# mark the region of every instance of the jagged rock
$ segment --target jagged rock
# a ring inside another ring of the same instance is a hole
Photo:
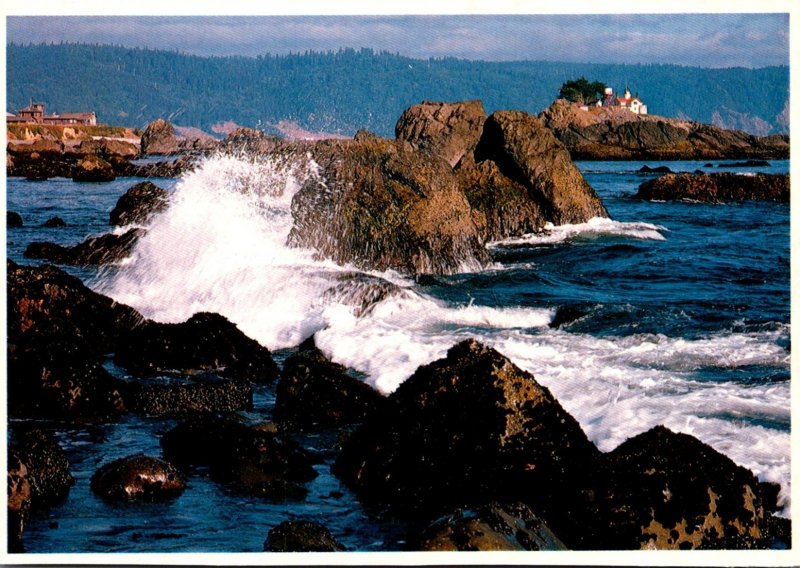
[[[131,411],[149,416],[180,415],[192,413],[206,413],[229,412],[246,409],[252,407],[252,389],[249,383],[238,382],[210,375],[202,375],[177,381],[160,378],[153,381],[138,380],[125,394],[126,402]]]
[[[607,456],[611,470],[608,489],[596,493],[602,513],[595,526],[602,529],[595,543],[587,542],[588,547],[596,546],[608,549],[654,548],[660,549],[733,548],[762,548],[767,522],[759,483],[753,474],[692,436],[672,432],[662,426],[658,426],[623,443]]]
[[[331,534],[327,528],[316,522],[302,521],[285,521],[270,530],[264,544],[264,551],[271,552],[335,552],[346,550]]]
[[[683,160],[741,158],[789,158],[789,137],[782,135],[761,137],[738,131],[724,130],[715,126],[684,120],[667,118],[654,115],[639,115],[622,108],[591,108],[588,112],[565,100],[558,100],[539,115],[556,136],[568,149],[573,159],[598,160]]]
[[[115,362],[133,373],[146,376],[166,372],[190,373],[199,370],[214,370],[234,379],[261,382],[271,381],[278,376],[279,370],[272,358],[269,350],[243,334],[235,325],[219,314],[201,312],[194,315],[185,322],[173,324],[146,321],[131,331],[115,352]]]
[[[182,474],[172,465],[162,460],[148,456],[139,455],[119,459],[106,464],[99,468],[91,478],[91,490],[107,501],[116,502],[139,501],[152,502],[175,498],[185,490],[185,480]]]
[[[318,176],[311,176],[293,198],[292,209],[294,224],[289,236],[290,245],[315,249],[322,257],[331,258],[341,264],[352,263],[360,268],[381,270],[395,269],[408,274],[429,273],[449,273],[479,266],[489,260],[472,220],[470,205],[458,186],[450,165],[441,158],[394,141],[374,139],[365,141],[343,140],[327,140],[318,142],[311,147],[312,157],[320,167]]]
[[[365,502],[387,506],[399,514],[430,517],[456,507],[487,503],[492,500],[525,501],[545,518],[567,516],[579,507],[587,481],[585,473],[593,470],[601,454],[586,437],[578,424],[530,374],[521,370],[500,354],[472,340],[467,340],[451,348],[446,358],[421,367],[391,395],[382,411],[371,416],[346,442],[332,470],[355,490]]]
[[[424,102],[410,107],[403,112],[395,127],[396,138],[411,143],[414,147],[440,156],[454,168],[467,153],[473,152],[480,138],[486,116],[480,100],[452,103]]]
[[[159,118],[149,123],[141,136],[140,149],[142,155],[163,155],[176,153],[179,149],[179,145],[173,125],[167,121]]]
[[[243,424],[216,416],[200,416],[179,424],[162,437],[161,444],[165,458],[179,465],[208,465],[211,477],[216,481],[246,493],[276,500],[301,499],[308,493],[303,485],[318,475],[312,465],[312,461],[298,445],[272,430]]]
[[[110,233],[96,237],[91,237],[75,246],[67,247],[49,242],[31,242],[24,252],[25,258],[43,259],[60,264],[75,265],[102,265],[117,262],[129,256],[134,246],[145,232],[141,229],[132,229],[120,235]]]
[[[788,203],[790,196],[789,174],[771,174],[739,175],[728,173],[669,174],[641,184],[635,197],[648,200],[684,200],[713,203],[736,201],[756,200]]]
[[[412,548],[426,551],[521,551],[566,550],[565,546],[543,521],[536,516],[527,506],[521,503],[506,505],[492,503],[472,509],[464,507],[433,523],[423,531],[419,538],[419,542]]]
[[[118,176],[151,178],[158,177],[165,178],[176,177],[189,170],[194,165],[194,159],[190,156],[181,156],[173,160],[167,160],[154,163],[136,164],[126,161],[113,164]]]
[[[22,218],[20,214],[12,211],[7,211],[7,228],[20,228],[24,226]]]
[[[246,154],[257,154],[269,152],[274,149],[279,143],[279,139],[275,136],[268,135],[264,132],[260,130],[251,128],[241,127],[228,134],[225,138],[219,145],[221,150],[231,152],[242,152]]]
[[[109,225],[122,226],[130,224],[144,224],[156,213],[166,208],[168,192],[149,181],[145,181],[136,184],[127,190],[118,200],[110,215]]]
[[[42,226],[44,228],[62,228],[67,226],[66,222],[60,217],[54,216],[43,223]]]
[[[77,182],[104,182],[116,180],[116,174],[112,165],[107,161],[95,155],[88,155],[77,163],[73,168],[71,172],[71,178]]]
[[[313,346],[309,346],[287,359],[282,370],[281,378],[277,385],[273,419],[288,428],[301,429],[311,429],[317,427],[330,427],[363,421],[365,417],[379,409],[384,399],[379,393],[363,382],[348,375],[346,368],[327,359],[319,349]]]

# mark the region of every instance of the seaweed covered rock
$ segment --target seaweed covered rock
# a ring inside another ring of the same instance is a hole
[[[788,203],[790,198],[790,183],[788,174],[768,174],[740,175],[729,173],[702,173],[698,174],[682,173],[680,174],[668,174],[640,185],[636,197],[641,199],[662,201],[669,200],[682,200],[712,203],[755,200]]]
[[[386,407],[366,421],[345,444],[333,470],[367,502],[386,506],[400,514],[427,518],[459,506],[482,504],[494,500],[525,501],[547,519],[573,514],[585,496],[582,490],[588,481],[585,474],[596,467],[601,454],[586,437],[578,424],[530,374],[518,368],[497,352],[469,339],[451,348],[446,358],[421,367],[388,398]]]
[[[228,412],[247,409],[252,406],[252,388],[249,382],[243,382],[226,379],[212,374],[205,373],[197,375],[177,378],[138,379],[126,389],[125,400],[130,410],[137,413],[152,416],[178,416],[186,414]]]
[[[298,521],[284,521],[270,530],[264,545],[264,551],[271,552],[336,552],[346,549],[335,539],[327,528],[320,524],[312,521],[296,520]]]
[[[603,503],[597,525],[603,532],[593,544],[608,549],[632,549],[763,548],[767,524],[762,487],[752,473],[692,436],[672,432],[661,425],[628,440],[607,455],[610,464],[609,487],[596,493]]]
[[[103,265],[117,262],[129,256],[135,245],[144,234],[144,229],[133,228],[120,235],[110,233],[95,237],[90,237],[75,246],[67,247],[50,242],[31,242],[23,253],[26,258],[43,259],[59,264],[74,265]]]
[[[271,381],[278,376],[279,371],[268,349],[242,333],[237,326],[219,314],[199,312],[183,323],[167,324],[148,320],[130,331],[115,353],[115,361],[132,373],[146,376],[166,372],[190,373],[200,370],[215,370],[233,379],[260,382]]]
[[[167,191],[149,181],[144,181],[136,184],[128,189],[118,200],[110,214],[109,224],[115,226],[122,226],[132,224],[144,224],[156,213],[166,208],[167,204]]]
[[[149,502],[168,500],[177,497],[185,490],[185,480],[183,476],[174,466],[160,459],[141,455],[137,455],[118,459],[104,465],[97,470],[91,479],[91,489],[98,495],[107,501],[116,502],[142,501]]]
[[[212,415],[195,417],[180,423],[162,437],[161,444],[165,458],[179,466],[204,465],[209,467],[211,477],[216,481],[249,494],[280,501],[288,499],[302,499],[308,493],[303,484],[316,477],[311,458],[296,444],[273,429],[247,425],[234,420]]]
[[[434,522],[423,531],[413,548],[425,551],[521,551],[566,550],[565,546],[543,521],[536,516],[530,508],[521,503],[505,505],[497,503],[492,503],[472,508],[459,508],[454,512]]]
[[[363,421],[369,414],[376,411],[384,401],[383,397],[376,391],[365,383],[348,375],[346,368],[327,359],[319,349],[311,344],[289,358],[284,365],[281,378],[277,385],[273,419],[282,425],[291,429],[312,429],[316,427],[330,427]]]
[[[111,377],[103,367],[104,354],[116,348],[119,338],[143,318],[138,312],[90,290],[79,280],[52,266],[26,267],[7,261],[8,355],[8,407],[10,416],[79,420],[102,420],[112,418],[126,411],[123,397],[124,383]]]

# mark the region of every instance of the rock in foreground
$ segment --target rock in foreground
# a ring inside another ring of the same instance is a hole
[[[159,459],[146,456],[133,456],[119,459],[104,465],[94,473],[91,479],[91,489],[103,499],[114,502],[139,501],[161,501],[173,498],[181,494],[185,488],[185,481],[182,475],[170,464]]]
[[[788,174],[768,174],[740,175],[729,173],[694,174],[682,173],[680,174],[669,174],[641,184],[636,195],[639,199],[666,201],[671,200],[680,200],[713,203],[735,202],[755,200],[788,203],[790,198],[790,183]]]
[[[90,237],[75,246],[67,247],[50,242],[31,242],[24,252],[25,258],[44,259],[58,264],[75,265],[103,265],[115,263],[129,256],[135,245],[144,233],[143,229],[133,228],[120,235],[110,233],[95,237]]]
[[[333,537],[327,528],[317,523],[309,521],[284,521],[269,531],[267,539],[264,544],[264,551],[273,552],[332,552],[343,551],[344,547]]]
[[[166,208],[167,204],[167,191],[148,181],[144,181],[136,184],[127,190],[118,200],[110,215],[109,224],[115,226],[123,226],[131,224],[144,224],[156,213]]]

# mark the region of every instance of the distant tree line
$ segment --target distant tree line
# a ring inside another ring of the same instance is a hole
[[[711,69],[666,65],[579,64],[536,61],[492,62],[448,58],[414,59],[383,51],[345,49],[334,51],[248,57],[200,57],[177,52],[72,43],[27,45],[7,44],[7,110],[14,112],[33,99],[46,103],[48,112],[95,111],[100,122],[140,128],[159,116],[180,125],[195,126],[208,131],[217,123],[230,120],[245,126],[266,126],[282,120],[294,120],[306,129],[351,135],[363,127],[385,136],[393,136],[395,122],[406,107],[424,100],[482,100],[485,110],[517,109],[536,114],[551,104],[567,81],[589,76],[603,80],[573,85],[570,96],[588,98],[595,95],[600,84],[619,88],[629,84],[647,104],[651,114],[682,117],[710,123],[715,112],[728,117],[759,117],[773,133],[788,129],[778,117],[788,107],[789,67]]]

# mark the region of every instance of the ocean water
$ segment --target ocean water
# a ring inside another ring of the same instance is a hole
[[[420,365],[438,359],[457,341],[471,336],[493,347],[536,376],[578,421],[598,448],[608,452],[628,438],[659,424],[698,437],[766,481],[781,483],[781,514],[790,518],[790,212],[788,204],[748,203],[719,205],[645,202],[631,198],[640,183],[651,177],[636,172],[646,162],[584,162],[577,165],[602,198],[613,220],[595,219],[489,245],[494,262],[478,272],[414,280],[392,272],[365,274],[284,245],[291,226],[291,198],[306,177],[320,175],[311,159],[292,164],[218,156],[177,180],[153,180],[171,192],[169,209],[155,217],[129,260],[105,269],[69,268],[93,288],[164,322],[183,321],[197,311],[217,311],[235,322],[243,331],[275,351],[280,363],[309,334],[329,357],[359,372],[364,380],[383,393],[390,393]],[[231,493],[194,471],[185,494],[169,504],[109,506],[89,491],[89,479],[97,467],[113,459],[139,452],[160,456],[158,439],[175,421],[131,416],[118,423],[87,427],[49,426],[69,453],[76,483],[65,503],[30,519],[25,540],[29,552],[259,552],[269,529],[285,519],[305,518],[324,523],[349,550],[403,550],[403,527],[364,508],[328,470],[333,457],[327,450],[336,432],[304,436],[302,442],[324,457],[306,501],[275,503]],[[7,209],[21,213],[27,227],[7,231],[7,255],[18,263],[35,264],[21,255],[29,242],[42,239],[68,244],[108,231],[108,214],[119,196],[139,179],[127,178],[104,184],[76,184],[68,180],[8,180]],[[362,313],[351,300],[365,279],[392,283],[394,293]],[[770,167],[723,169],[700,162],[668,162],[673,171],[788,172],[788,161],[772,161]],[[259,386],[248,419],[269,420],[274,386]],[[37,227],[52,215],[60,215],[70,226],[61,230]],[[551,325],[566,314],[566,324]]]

